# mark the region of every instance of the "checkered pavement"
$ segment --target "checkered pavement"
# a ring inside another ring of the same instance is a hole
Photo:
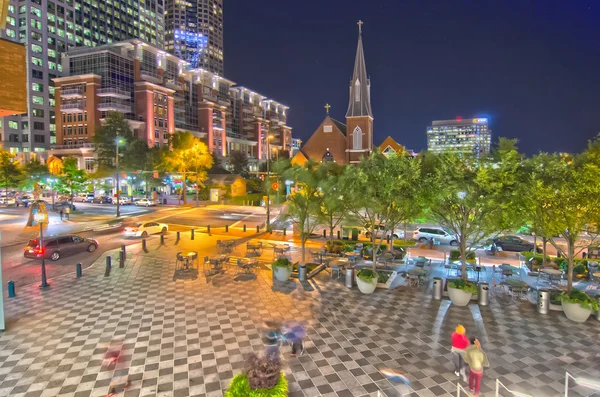
[[[271,273],[263,269],[258,276],[238,275],[233,265],[223,274],[207,277],[201,269],[197,278],[173,280],[175,265],[173,256],[130,248],[125,269],[114,267],[109,277],[104,277],[104,256],[78,280],[70,276],[55,280],[49,290],[41,291],[34,287],[20,289],[17,298],[5,301],[7,330],[0,335],[0,396],[104,396],[113,388],[125,396],[221,396],[233,376],[240,372],[249,353],[263,351],[259,325],[266,319],[305,319],[309,325],[305,354],[293,358],[283,349],[284,365],[292,397],[326,396],[330,397],[375,396],[379,390],[383,396],[450,396],[455,394],[457,378],[454,374],[449,347],[449,337],[457,323],[464,324],[469,335],[479,337],[492,365],[483,376],[482,395],[491,395],[496,377],[510,388],[537,396],[559,396],[564,387],[564,371],[591,379],[600,378],[598,324],[594,318],[583,324],[571,323],[560,313],[539,316],[529,302],[517,302],[502,308],[495,301],[488,307],[473,305],[462,308],[431,299],[428,291],[401,286],[393,290],[377,290],[373,295],[363,295],[355,288],[348,290],[340,280],[332,279],[325,272],[302,286],[297,280],[273,284]],[[407,375],[410,385],[392,383],[378,372],[386,367],[396,369]],[[120,351],[116,365],[107,365],[106,353]],[[570,395],[590,396],[590,391],[571,387]],[[132,384],[121,393],[127,380]]]

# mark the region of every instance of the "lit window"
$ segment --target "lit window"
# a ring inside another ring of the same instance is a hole
[[[43,60],[41,58],[33,57],[32,58],[32,63],[37,66],[43,67]]]
[[[11,25],[16,26],[16,19],[13,17],[8,16],[7,19],[7,23]]]
[[[49,49],[48,52],[48,56],[55,58],[56,58],[56,51],[54,50]]]
[[[36,92],[43,92],[43,84],[37,83],[32,83],[32,90]]]
[[[56,70],[57,65],[55,64],[57,63],[53,62],[49,61],[48,63],[50,71],[51,70]]]
[[[41,53],[43,50],[41,46],[36,44],[32,44],[32,51],[35,53]]]
[[[16,38],[16,31],[11,29],[6,29],[6,33],[7,37],[12,38]]]
[[[8,124],[8,128],[13,129],[18,129],[18,123],[15,121],[9,121]]]
[[[33,96],[33,103],[35,104],[44,105],[44,98],[39,96]]]

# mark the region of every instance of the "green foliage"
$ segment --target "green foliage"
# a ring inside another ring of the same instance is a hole
[[[256,193],[254,194],[248,194],[244,196],[242,196],[232,197],[229,202],[232,204],[239,205],[249,205],[260,206],[261,204],[261,200],[263,199],[264,195],[260,193]]]
[[[26,163],[22,170],[23,172],[22,178],[21,188],[25,190],[33,190],[36,184],[40,183],[44,184],[46,183],[46,179],[49,175],[49,171],[47,166],[43,164],[36,158],[32,158],[29,162]]]
[[[598,300],[577,289],[573,289],[570,293],[564,292],[560,295],[561,302],[576,303],[580,304],[581,307],[592,311],[599,311]]]
[[[77,159],[68,157],[63,160],[63,171],[58,180],[58,185],[54,188],[59,192],[70,196],[71,203],[74,195],[80,192],[83,192],[87,189],[88,179],[86,172],[78,168]]]
[[[14,159],[14,155],[8,151],[4,150],[0,148],[0,187],[3,187],[6,191],[10,188],[16,188],[21,179],[22,173],[21,169],[17,160]]]
[[[246,179],[246,189],[249,194],[252,193],[257,193],[262,196],[264,192],[263,186],[265,185],[263,183],[260,179],[256,178],[248,178],[250,179]]]
[[[386,272],[379,272],[378,275],[378,283],[382,283],[383,284],[387,283],[390,277],[390,273]]]
[[[449,255],[449,259],[452,261],[456,261],[461,259],[461,251],[456,249],[452,249]],[[474,261],[476,258],[476,252],[474,251],[467,251],[466,254],[466,260],[469,261]]]
[[[368,283],[371,283],[374,278],[379,278],[379,275],[375,270],[371,269],[363,268],[357,273],[357,277],[361,280]]]
[[[288,397],[288,383],[282,371],[279,377],[278,383],[273,388],[267,389],[256,389],[252,390],[249,385],[247,376],[244,374],[237,374],[232,380],[229,388],[224,395],[227,397]]]
[[[561,303],[561,297],[560,297],[563,292],[559,290],[551,290],[550,293],[550,303],[554,305],[560,305]]]
[[[448,281],[448,287],[462,290],[473,295],[477,294],[478,292],[477,288],[477,284],[463,279],[454,279]]]
[[[289,268],[291,265],[291,263],[288,258],[282,257],[277,259],[272,263],[272,267],[274,268],[277,267]]]
[[[92,138],[94,145],[94,151],[97,156],[96,165],[110,169],[114,169],[115,164],[117,139],[123,140],[121,145],[126,146],[134,142],[135,138],[129,124],[122,113],[110,111],[100,126],[96,130]],[[120,160],[125,158],[125,152],[120,152]]]
[[[229,162],[231,167],[234,174],[238,174],[247,179],[248,175],[248,169],[249,163],[247,154],[244,152],[235,150],[237,151],[231,151],[229,155]]]

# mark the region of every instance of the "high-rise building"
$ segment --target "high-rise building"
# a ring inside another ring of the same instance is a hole
[[[484,118],[466,119],[458,118],[455,120],[447,120],[433,121],[431,126],[427,127],[427,136],[428,150],[436,152],[446,151],[464,153],[471,153],[478,156],[489,153],[491,141],[491,131],[488,126],[488,119]]]
[[[189,131],[206,142],[212,153],[226,160],[232,151],[240,151],[248,155],[251,170],[257,171],[259,159],[266,160],[266,136],[273,135],[269,142],[272,148],[292,150],[291,128],[285,124],[287,107],[242,87],[232,87],[234,83],[214,73],[201,69],[186,69],[187,62],[141,40],[133,39],[98,47],[79,47],[70,49],[63,59],[63,71],[69,75],[53,79],[56,87],[57,142],[48,153],[51,162],[66,155],[78,158],[82,169],[92,170],[94,157],[91,141],[96,129],[111,110],[121,112],[128,121],[137,139],[147,142],[149,146],[159,146],[167,144],[169,135],[178,130]]]
[[[223,0],[166,0],[165,26],[166,36],[165,46],[168,51],[189,63],[190,68],[201,68],[220,75],[224,75],[223,48]]]
[[[11,0],[8,9],[6,29],[0,31],[0,38],[25,44],[27,61],[26,65],[28,100],[26,113],[21,115],[5,117],[0,128],[1,144],[13,152],[37,152],[47,150],[56,140],[55,101],[53,79],[64,75],[61,63],[61,57],[69,47],[82,46],[94,46],[139,37],[162,48],[164,44],[164,13],[163,0],[116,0],[108,1],[86,0]]]

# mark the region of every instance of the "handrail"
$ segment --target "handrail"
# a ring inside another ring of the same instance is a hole
[[[468,397],[470,394],[461,384],[457,382],[457,388],[456,397],[460,397],[461,393],[460,394],[461,389]]]
[[[568,382],[569,378],[573,379],[577,384],[581,386],[592,390],[599,391],[600,391],[600,383],[590,379],[580,378],[576,378],[572,375],[566,371],[565,376],[565,397],[568,397]]]

